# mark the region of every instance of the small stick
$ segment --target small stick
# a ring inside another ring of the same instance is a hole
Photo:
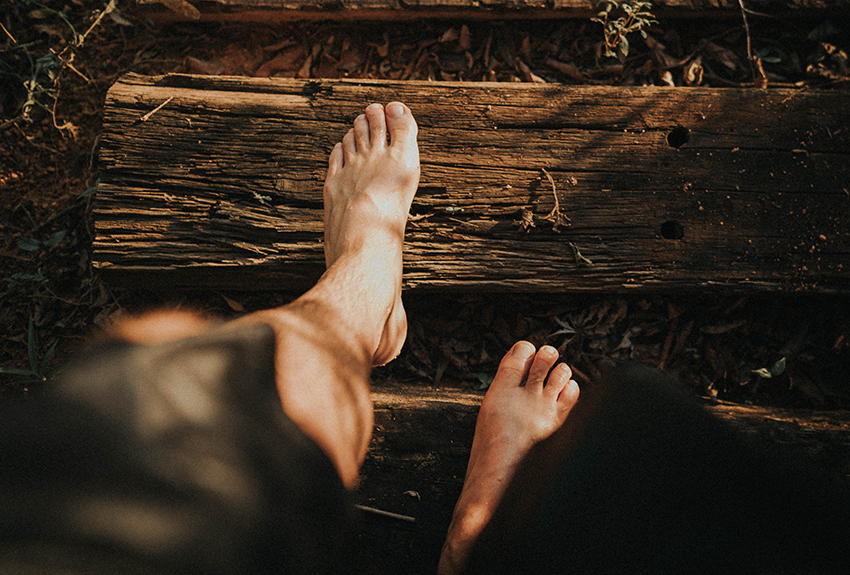
[[[361,505],[355,505],[355,508],[370,513],[381,516],[403,521],[413,523],[417,520],[414,517],[392,513],[392,512],[385,511],[374,508]]]
[[[749,61],[754,83],[756,80],[756,71],[753,59],[752,47],[750,31],[746,14],[747,10],[745,7],[743,0],[738,0],[741,10],[743,22],[746,34],[748,59]]]
[[[165,101],[161,104],[140,118],[139,121],[144,122],[148,120],[157,112],[174,99],[174,96],[171,96]]]
[[[13,42],[14,44],[18,44],[17,40],[15,38],[6,28],[3,24],[4,23],[0,22],[0,27]]]

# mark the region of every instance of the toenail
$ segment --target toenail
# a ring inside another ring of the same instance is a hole
[[[361,121],[366,120],[366,118],[365,114],[360,114],[356,119],[355,121]]]
[[[534,353],[535,349],[531,343],[523,341],[520,341],[515,344],[511,350],[511,354],[515,356],[524,357],[528,357]]]
[[[372,103],[366,108],[373,109],[379,109],[381,108],[381,104],[377,103]]]
[[[392,103],[387,106],[387,114],[392,117],[400,117],[404,115],[404,108],[402,104],[398,103]]]

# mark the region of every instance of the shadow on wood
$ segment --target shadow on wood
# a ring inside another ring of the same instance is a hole
[[[101,156],[102,174],[97,196],[94,262],[107,280],[126,285],[304,290],[325,270],[322,248],[322,186],[329,152],[369,102],[406,101],[419,121],[422,176],[406,234],[404,285],[408,288],[523,292],[703,290],[708,289],[850,292],[850,101],[839,91],[631,88],[517,84],[258,79],[176,75],[153,77],[126,75],[107,95]],[[556,228],[547,217],[556,205],[570,221]]]

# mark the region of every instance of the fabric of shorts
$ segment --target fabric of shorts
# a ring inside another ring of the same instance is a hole
[[[348,496],[329,458],[284,414],[275,388],[274,331],[264,323],[236,328],[224,326],[197,337],[150,347],[114,341],[91,351],[72,365],[40,396],[5,402],[0,411],[0,572],[209,574],[350,573],[352,509]]]

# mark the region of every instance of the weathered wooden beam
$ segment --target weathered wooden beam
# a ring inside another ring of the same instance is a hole
[[[404,283],[409,288],[558,292],[704,289],[850,291],[850,99],[841,91],[628,88],[561,85],[262,79],[175,75],[149,78],[130,74],[113,85],[106,100],[96,215],[95,264],[112,282],[153,286],[302,290],[323,273],[321,194],[328,153],[370,101],[405,100],[419,121],[422,176],[406,238]],[[556,205],[571,221],[555,230],[546,217]]]
[[[498,18],[515,19],[589,18],[600,10],[596,0],[191,0],[137,0],[146,10],[147,15],[159,23],[186,21],[275,23],[308,20],[334,20],[341,21],[364,20],[400,20],[457,18],[467,20]],[[678,17],[721,15],[740,17],[741,6],[738,0],[654,0],[652,11],[655,16]],[[773,14],[792,13],[809,10],[827,10],[846,9],[850,4],[850,0],[746,0],[747,9]]]
[[[361,484],[356,496],[359,503],[416,518],[416,524],[364,516],[358,535],[363,543],[360,551],[366,561],[373,560],[378,566],[377,573],[434,573],[440,550],[463,480],[472,440],[478,408],[483,394],[458,390],[436,390],[420,386],[374,386],[372,398],[375,406],[375,429],[367,458],[361,473]],[[769,446],[780,444],[807,455],[815,466],[846,482],[850,482],[850,411],[822,412],[727,404],[707,405],[707,410],[745,433],[758,445]]]

